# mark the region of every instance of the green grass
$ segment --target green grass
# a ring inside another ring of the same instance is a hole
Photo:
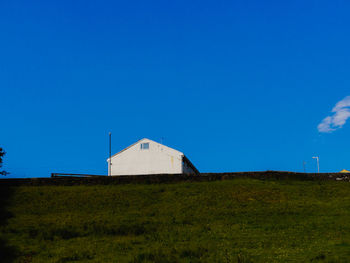
[[[3,192],[0,210],[4,216],[0,223],[0,247],[8,261],[21,262],[350,262],[350,184],[345,182],[267,181],[248,179],[235,179],[226,181],[151,185],[83,186],[59,186],[15,187],[10,194]]]

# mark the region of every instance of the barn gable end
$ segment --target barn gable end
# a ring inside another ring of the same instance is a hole
[[[149,139],[145,138],[131,145],[123,150],[112,156],[111,167],[111,175],[130,175],[153,174],[180,174],[184,173],[188,174],[197,173],[198,171],[189,160],[185,157],[183,153]]]

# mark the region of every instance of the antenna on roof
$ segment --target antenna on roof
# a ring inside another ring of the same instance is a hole
[[[111,132],[109,132],[109,163],[108,176],[111,176],[111,164],[112,166],[111,159]]]

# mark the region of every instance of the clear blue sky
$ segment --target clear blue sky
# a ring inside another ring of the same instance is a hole
[[[315,171],[315,161],[310,158],[319,154],[322,172],[350,169],[350,123],[320,132],[317,127],[325,117],[335,114],[330,112],[336,104],[350,94],[350,1],[344,1],[162,1],[32,1],[4,0],[0,3],[0,84],[1,116],[0,145],[6,150],[5,167],[13,177],[49,176],[50,172],[70,172],[107,174],[108,132],[113,132],[113,153],[144,137],[159,141],[164,137],[164,144],[184,152],[202,172],[273,170],[303,171],[303,159],[309,172]]]

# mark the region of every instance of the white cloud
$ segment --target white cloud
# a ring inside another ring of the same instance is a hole
[[[338,102],[332,110],[333,114],[324,118],[322,122],[318,125],[318,131],[322,133],[330,133],[334,131],[343,127],[343,126],[350,117],[350,96],[347,96],[342,100]]]

